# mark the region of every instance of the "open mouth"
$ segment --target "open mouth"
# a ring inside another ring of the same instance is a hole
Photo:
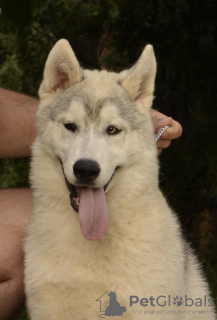
[[[68,188],[70,196],[70,203],[73,209],[77,212],[79,212],[80,197],[81,193],[81,189],[84,188],[89,188],[84,186],[79,186],[71,184],[67,179],[64,173],[63,166],[62,167],[63,173],[65,178],[66,184]],[[117,168],[116,168],[113,173],[110,179],[103,188],[105,192],[109,184],[113,177],[116,172]]]
[[[78,212],[78,216],[80,224],[81,231],[85,239],[95,241],[100,240],[104,233],[108,225],[108,210],[106,201],[105,192],[116,171],[117,167],[107,184],[103,187],[94,188],[90,186],[84,186],[74,185],[69,182],[66,177],[64,173],[63,164],[62,169],[69,192],[70,196],[70,202],[73,209]]]

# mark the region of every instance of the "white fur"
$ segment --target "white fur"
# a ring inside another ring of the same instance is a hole
[[[152,46],[147,46],[136,65],[128,71],[117,74],[111,72],[82,70],[79,65],[70,46],[66,40],[60,40],[52,50],[47,60],[42,84],[39,91],[41,100],[37,117],[38,134],[32,149],[31,179],[35,205],[34,214],[25,245],[25,283],[28,309],[31,320],[97,320],[100,314],[99,303],[95,301],[106,291],[116,291],[118,303],[127,309],[119,319],[206,319],[215,319],[214,312],[205,315],[184,313],[185,308],[173,306],[168,307],[129,307],[129,296],[135,295],[141,298],[160,295],[187,296],[194,299],[209,295],[208,287],[202,275],[196,258],[183,239],[177,219],[158,188],[158,162],[149,110],[152,103],[156,65]],[[102,238],[97,241],[86,241],[81,232],[77,213],[73,211],[70,205],[68,192],[59,159],[61,159],[66,177],[72,184],[76,181],[71,167],[79,158],[90,158],[95,160],[101,165],[101,172],[95,183],[95,187],[101,187],[109,181],[116,167],[120,166],[109,184],[106,194],[109,216],[109,225]],[[109,102],[88,124],[88,134],[85,130],[85,109],[83,101],[73,100],[69,102],[70,90],[76,89],[88,97],[90,105],[94,107],[100,99],[116,96],[129,100],[129,107],[137,122],[137,128],[133,130],[129,118],[124,120],[115,103]],[[116,136],[107,136],[104,129],[113,124],[123,130]],[[77,133],[68,132],[63,125],[66,121],[76,123],[79,129]],[[155,310],[155,315],[132,313],[132,309]],[[167,311],[176,310],[184,312],[182,313],[156,315],[163,310]],[[186,309],[203,310],[199,306]]]

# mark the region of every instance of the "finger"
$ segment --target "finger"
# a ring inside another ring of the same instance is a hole
[[[158,154],[159,155],[160,155],[163,149],[157,148]]]
[[[167,140],[159,139],[157,142],[157,148],[160,149],[165,149],[169,147],[171,143],[171,140]]]
[[[172,120],[172,122],[169,128],[165,130],[161,137],[161,139],[165,139],[170,140],[176,139],[181,136],[183,131],[182,127],[179,122],[178,122],[174,120]]]
[[[174,120],[170,117],[167,117],[163,118],[152,118],[153,126],[154,126],[154,130],[157,134],[164,126],[170,126],[171,128],[173,121]]]
[[[150,111],[151,117],[154,118],[167,118],[167,116],[165,114],[161,113],[160,112],[156,110],[151,108]]]
[[[173,139],[175,139],[181,136],[183,131],[183,129],[180,123],[174,120],[173,121],[172,128],[174,128],[174,134]]]

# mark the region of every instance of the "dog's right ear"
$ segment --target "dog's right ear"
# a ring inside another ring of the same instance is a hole
[[[81,80],[82,74],[80,66],[70,45],[68,41],[64,39],[60,39],[55,45],[50,52],[45,65],[43,81],[40,87],[39,91],[39,95],[40,99],[49,98],[53,96],[56,96],[63,92],[72,85]]]

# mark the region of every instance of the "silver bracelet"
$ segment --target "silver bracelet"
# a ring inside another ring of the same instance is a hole
[[[169,126],[167,125],[163,127],[155,137],[155,141],[156,143],[165,130],[169,128]]]

